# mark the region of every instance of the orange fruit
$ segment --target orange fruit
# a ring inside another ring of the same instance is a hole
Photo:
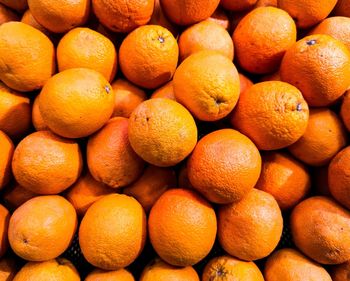
[[[338,0],[336,5],[333,11],[334,15],[339,16],[350,17],[350,1],[348,0]]]
[[[340,150],[347,144],[347,133],[340,119],[335,113],[327,108],[319,108],[317,109],[310,109],[310,114],[307,129],[302,137],[288,148],[291,153],[297,158],[307,164],[313,166],[321,166],[329,163],[329,162],[337,153]]]
[[[147,99],[146,93],[141,89],[124,79],[119,79],[111,84],[113,90],[115,94],[114,110],[113,117],[117,117],[118,116],[122,117],[129,118],[133,110],[141,103]]]
[[[298,28],[305,29],[310,27],[318,23],[327,17],[330,13],[336,4],[338,0],[301,0],[297,1],[291,0],[278,0],[278,7],[288,12],[292,16],[295,21]]]
[[[278,81],[268,81],[255,84],[242,94],[231,118],[231,124],[241,132],[247,136],[256,144],[259,149],[266,150],[274,150],[286,147],[297,141],[304,133],[307,127],[309,114],[308,106],[299,90],[290,84]]]
[[[178,173],[178,185],[180,188],[189,189],[194,189],[193,185],[190,182],[188,175],[188,161],[184,161],[180,168],[180,169]]]
[[[166,98],[171,99],[175,101],[176,101],[174,91],[173,82],[172,80],[167,83],[159,88],[155,90],[151,96],[151,100],[153,98]]]
[[[224,8],[231,11],[240,11],[247,10],[251,8],[256,4],[257,0],[238,0],[234,1],[228,0],[221,0],[220,3],[223,7]]]
[[[12,281],[17,271],[17,265],[14,259],[13,259],[9,257],[5,257],[7,258],[2,258],[0,261],[0,280],[5,281]]]
[[[183,105],[198,119],[204,121],[215,121],[221,119],[229,114],[235,106],[238,100],[240,88],[238,72],[232,61],[220,53],[215,51],[202,51],[196,53],[185,59],[177,69],[174,76],[173,83],[176,100]]]
[[[229,30],[230,26],[230,22],[229,18],[227,14],[224,10],[219,7],[218,7],[210,17],[205,20],[208,21],[216,23],[223,27],[224,29]]]
[[[214,210],[211,205],[196,193],[192,191],[184,189],[172,189],[165,192],[157,201],[152,208],[150,214],[148,222],[150,240],[153,247],[159,256],[168,263],[175,266],[187,266],[194,265],[205,257],[210,251],[214,244],[216,235],[217,227],[216,216]]]
[[[185,30],[181,34],[178,41],[179,47],[180,60],[182,61],[191,55],[200,51],[208,50],[217,51],[222,54],[228,58],[232,61],[234,56],[234,49],[233,42],[229,33],[221,26],[214,22],[209,21],[205,20],[189,27]]]
[[[144,246],[146,237],[146,217],[142,207],[134,198],[124,195],[116,194],[112,194],[103,197],[94,203],[88,210],[82,220],[79,231],[79,241],[82,252],[87,261],[95,266],[105,270],[116,270],[127,266],[133,262],[141,252]]]
[[[140,27],[128,34],[122,43],[119,52],[119,59],[121,70],[128,80],[139,86],[150,89],[155,89],[167,82],[171,79],[176,69],[178,61],[178,46],[176,40],[170,31],[169,31],[163,27],[154,25],[149,25]]]
[[[75,268],[73,264],[67,260],[63,258],[59,258],[51,260],[42,262],[29,262],[23,266],[21,270],[17,273],[13,281],[27,281],[31,280],[40,281],[80,281],[79,273]]]
[[[262,155],[262,171],[259,179],[255,187],[256,188],[269,193],[274,196],[281,210],[286,210],[291,208],[298,204],[308,193],[310,191],[311,183],[311,179],[307,167],[287,154],[280,152],[267,152]]]
[[[49,130],[48,126],[45,123],[43,119],[40,111],[39,104],[40,92],[35,98],[33,103],[32,110],[32,123],[34,127],[36,130],[37,131]]]
[[[340,115],[344,124],[346,127],[349,132],[350,130],[350,113],[349,115],[350,109],[350,90],[345,93],[341,106]]]
[[[48,36],[50,33],[46,28],[39,24],[33,16],[30,10],[28,9],[23,15],[21,19],[21,22],[31,26],[37,29],[43,33]]]
[[[215,203],[226,204],[239,201],[253,188],[258,180],[261,169],[261,158],[258,150],[251,140],[237,131],[230,129],[221,129],[213,132],[205,136],[199,141],[189,159],[188,164],[188,176],[190,181],[194,188],[205,196],[209,200]]]
[[[8,232],[10,216],[11,216],[9,212],[4,206],[0,204],[0,257],[3,257],[7,250],[9,242],[8,241]]]
[[[94,202],[98,200],[104,196],[115,192],[115,191],[102,183],[97,181],[93,178],[89,172],[86,172],[73,184],[65,196],[68,201],[72,204],[76,211],[79,216],[83,216],[87,210]]]
[[[52,77],[44,86],[40,94],[39,106],[42,117],[45,123],[55,133],[68,138],[79,138],[88,136],[100,129],[109,119],[113,112],[115,95],[111,86],[102,74],[90,69],[84,68],[75,68],[66,70]]]
[[[8,184],[12,176],[11,166],[14,150],[15,148],[13,143],[9,137],[2,131],[0,131],[0,145],[1,149],[0,166],[0,188],[1,190],[4,186]]]
[[[247,77],[244,75],[240,73],[239,72],[240,88],[240,95],[252,86],[253,86],[254,83]]]
[[[26,92],[41,88],[53,74],[55,70],[55,56],[54,47],[51,41],[40,31],[26,24],[19,22],[10,22],[0,25],[0,77],[1,81],[11,88],[15,90]]]
[[[201,21],[206,19],[211,16],[219,5],[220,0],[164,0],[160,0],[161,5],[166,15],[170,20],[176,24],[181,25],[190,25]]]
[[[218,238],[221,245],[225,251],[231,255],[243,260],[251,261],[263,258],[269,255],[276,247],[280,239],[282,233],[283,223],[281,212],[277,203],[273,196],[263,191],[253,189],[239,202],[221,206],[218,212]]]
[[[194,120],[190,113],[180,104],[170,99],[158,98],[148,100],[143,102],[135,109],[130,117],[129,132],[129,140],[132,147],[140,157],[151,164],[162,167],[173,166],[185,159],[193,150],[197,142],[197,128]]]
[[[164,13],[163,9],[160,3],[160,0],[154,0],[154,8],[152,16],[148,24],[153,25],[159,25],[167,29],[173,34],[175,38],[177,37],[179,32],[177,27],[171,22],[169,20]]]
[[[141,1],[137,0],[128,0],[127,3],[123,1],[119,0],[92,0],[92,4],[93,10],[95,14],[101,23],[111,30],[115,32],[122,32],[124,33],[129,32],[140,26],[147,24],[151,18],[153,12],[154,6],[154,0],[145,0]]]
[[[135,281],[135,280],[131,273],[124,269],[119,269],[115,271],[104,271],[99,269],[95,269],[86,277],[84,281]]]
[[[3,199],[6,206],[13,210],[17,209],[18,207],[30,199],[36,196],[38,196],[39,195],[29,190],[24,188],[17,183],[15,182],[14,184],[9,186],[5,191],[3,195]]]
[[[25,95],[12,90],[2,83],[0,81],[0,129],[14,139],[19,139],[26,135],[30,129],[31,123],[31,110],[30,99]]]
[[[227,256],[222,256],[211,259],[205,267],[202,276],[202,281],[218,281],[223,280],[252,281],[264,281],[263,275],[257,266],[252,262],[248,262],[239,260],[233,257]]]
[[[277,71],[271,74],[265,75],[261,78],[260,82],[271,81],[281,81],[280,74],[280,73],[281,72]]]
[[[233,34],[233,38],[237,61],[242,68],[251,73],[262,74],[270,73],[278,70],[279,66],[284,54],[296,41],[296,27],[292,18],[283,10],[273,7],[259,7],[248,13],[239,23]]]
[[[348,261],[344,263],[339,265],[335,265],[331,270],[331,276],[333,281],[349,281],[350,279],[350,262]]]
[[[258,0],[254,6],[255,8],[260,7],[265,7],[269,6],[276,7],[278,6],[278,0]]]
[[[99,33],[88,28],[74,28],[64,35],[57,46],[57,56],[58,68],[60,72],[73,68],[89,68],[101,73],[108,81],[112,81],[117,71],[117,52],[111,40]]]
[[[294,243],[303,253],[317,262],[324,264],[339,264],[344,262],[350,260],[350,250],[349,246],[350,240],[350,212],[342,207],[330,198],[320,196],[316,196],[307,199],[298,204],[293,210],[291,217],[291,231]]]
[[[128,187],[124,188],[123,193],[127,195],[131,196],[138,200],[143,207],[146,212],[149,212],[153,205],[164,192],[168,189],[177,187],[177,180],[176,175],[174,170],[169,168],[162,168],[151,165],[149,165],[146,169],[141,177],[135,182]]]
[[[326,270],[318,264],[314,262],[297,251],[293,249],[285,248],[274,253],[268,258],[265,266],[264,275],[266,281],[278,281],[282,280],[287,281],[300,281],[309,280],[328,281],[332,281],[332,279]]]
[[[328,170],[328,180],[329,188],[330,192],[335,199],[347,208],[350,209],[350,198],[349,189],[350,181],[349,177],[350,167],[350,147],[348,146],[342,150],[334,157],[330,163]]]
[[[6,6],[2,4],[0,4],[0,24],[2,24],[11,21],[18,21],[19,19],[17,14]]]
[[[101,130],[89,138],[87,149],[87,163],[92,176],[98,181],[102,182],[107,185],[114,188],[120,188],[130,184],[136,180],[142,173],[144,166],[143,160],[135,153],[130,144],[128,137],[129,119],[122,117],[115,117],[110,120]]]
[[[56,194],[61,192],[66,189],[76,181],[80,174],[82,167],[82,156],[78,145],[76,142],[62,138],[48,131],[40,131],[31,134],[24,138],[18,145],[15,150],[12,162],[12,168],[14,176],[19,184],[31,191],[40,194]]]
[[[15,210],[10,219],[8,232],[9,240],[12,249],[16,254],[24,259],[31,261],[46,261],[57,257],[63,253],[68,247],[72,240],[77,227],[77,216],[74,207],[63,197],[56,195],[50,195],[48,196],[39,196],[29,200]]]
[[[73,1],[61,0],[28,0],[28,5],[31,12],[33,16],[39,24],[43,26],[47,29],[52,32],[59,33],[64,33],[75,27],[85,24],[88,19],[90,11],[90,0],[77,0]]]
[[[175,267],[166,263],[160,259],[157,258],[149,263],[144,269],[139,280],[142,281],[165,281],[169,280],[174,281],[180,281],[184,280],[189,281],[200,281],[199,277],[197,273],[192,266],[180,267]]]
[[[286,52],[281,64],[280,73],[282,81],[287,82],[295,86],[302,92],[304,97],[310,106],[327,106],[331,104],[344,94],[350,85],[350,52],[344,44],[328,35],[320,34],[306,36],[300,40]]]
[[[19,12],[22,12],[28,8],[27,0],[0,0],[0,4],[1,3],[6,6]]]

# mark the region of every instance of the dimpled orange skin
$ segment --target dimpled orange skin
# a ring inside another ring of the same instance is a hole
[[[9,242],[8,241],[8,232],[9,222],[11,215],[7,209],[2,205],[0,203],[0,257],[4,256],[7,250]]]
[[[288,12],[292,16],[296,23],[298,28],[305,29],[310,27],[316,24],[326,18],[330,13],[336,4],[338,0],[301,0],[297,1],[291,0],[278,0],[278,7]]]
[[[244,75],[240,73],[239,72],[240,86],[240,95],[252,86],[253,86],[253,82],[248,78]]]
[[[234,55],[234,49],[233,42],[229,33],[222,27],[216,23],[208,21],[203,21],[191,26],[181,33],[178,41],[180,54],[180,61],[182,61],[191,55],[195,53],[200,51],[207,50],[217,51],[228,57],[232,62]]]
[[[320,34],[306,36],[300,40],[286,52],[281,64],[280,73],[282,81],[287,82],[295,86],[302,92],[305,99],[310,106],[328,106],[334,102],[343,95],[350,85],[350,52],[344,44],[328,35]]]
[[[73,264],[67,260],[62,258],[57,258],[57,259],[40,262],[29,262],[17,273],[15,277],[12,281],[27,281],[31,280],[40,281],[80,281],[79,273],[75,268]]]
[[[153,247],[159,256],[165,261],[174,266],[188,266],[196,264],[206,256],[212,248],[215,240],[217,229],[217,224],[215,212],[211,205],[200,196],[196,192],[184,189],[173,189],[166,192],[160,197],[151,210],[148,222],[150,240]]]
[[[202,121],[215,121],[223,118],[229,114],[235,106],[239,98],[240,86],[239,78],[237,70],[232,61],[220,53],[213,51],[200,51],[185,59],[177,69],[174,76],[173,82],[175,97],[178,102],[182,104],[198,119]]]
[[[197,128],[194,120],[190,113],[180,104],[169,99],[159,98],[148,100],[140,104],[133,112],[129,120],[129,140],[132,147],[138,155],[146,161],[156,166],[163,167],[174,166],[186,158],[193,150],[197,142]]]
[[[208,18],[214,13],[219,4],[220,0],[174,0],[160,0],[161,5],[166,15],[170,20],[176,24],[181,25],[190,25],[199,22]],[[183,8],[186,7],[186,9]]]
[[[350,279],[350,263],[349,261],[342,264],[333,266],[330,273],[333,281],[349,281]]]
[[[168,264],[158,258],[150,262],[150,264],[145,267],[141,275],[140,281],[164,281],[168,280],[175,281],[200,281],[199,277],[196,271],[191,266],[181,267],[175,267]]]
[[[332,279],[327,271],[321,266],[295,250],[286,248],[281,250],[277,251],[270,256],[267,260],[264,272],[265,280],[268,281],[278,281],[282,280],[287,281],[298,281],[309,280],[328,281],[332,281]]]
[[[12,159],[15,147],[11,139],[2,131],[0,131],[0,145],[1,149],[0,166],[0,188],[1,190],[4,186],[8,184],[12,176],[11,167]]]
[[[115,95],[111,86],[102,74],[90,69],[84,68],[75,68],[66,70],[52,77],[45,85],[40,93],[39,106],[42,117],[46,125],[55,133],[68,138],[79,138],[88,136],[100,129],[110,118],[113,112]]]
[[[339,264],[350,260],[350,238],[349,234],[350,230],[350,212],[338,204],[333,200],[327,197],[319,196],[315,196],[307,199],[298,204],[293,210],[291,216],[291,231],[294,243],[305,255],[322,264]]]
[[[113,90],[115,94],[115,103],[114,108],[113,117],[122,117],[129,118],[133,110],[141,103],[147,99],[146,92],[124,79],[119,79],[111,84]]]
[[[298,204],[308,193],[310,191],[311,183],[311,179],[307,167],[289,155],[281,152],[267,152],[262,155],[263,162],[261,175],[255,187],[256,188],[272,194],[283,211],[291,208]]]
[[[83,280],[86,281],[135,281],[135,280],[132,274],[128,271],[124,269],[119,269],[115,271],[104,271],[99,269],[95,269]]]
[[[17,271],[17,265],[14,259],[10,257],[7,257],[0,260],[0,280],[5,281],[12,281]]]
[[[47,29],[52,32],[59,33],[64,33],[75,27],[85,24],[88,19],[90,12],[90,0],[28,0],[28,5],[31,12],[36,21]]]
[[[174,170],[170,168],[162,168],[151,165],[146,168],[146,169],[142,176],[135,182],[128,187],[124,188],[123,193],[127,195],[131,196],[138,200],[141,204],[146,212],[149,212],[151,208],[161,195],[168,189],[177,187],[177,180],[176,175]]]
[[[205,267],[202,276],[202,281],[264,281],[263,275],[255,263],[251,262],[242,261],[228,255],[212,258]]]
[[[50,33],[47,29],[38,23],[33,16],[30,10],[28,9],[23,15],[21,21],[22,22],[33,27],[37,29],[43,33],[48,36]]]
[[[15,182],[15,183],[7,189],[5,189],[5,191],[3,195],[4,204],[9,207],[10,210],[14,210],[27,201],[32,198],[38,196],[38,194],[24,188],[17,183]]]
[[[339,16],[350,17],[350,1],[348,0],[338,0],[336,5],[333,11],[334,15]]]
[[[115,117],[110,120],[100,131],[90,137],[87,146],[87,163],[92,176],[97,180],[104,183],[109,186],[115,188],[120,188],[130,184],[136,180],[142,173],[144,166],[144,161],[135,153],[130,144],[128,137],[128,129],[130,126],[129,119],[122,117]]]
[[[344,97],[342,103],[340,113],[340,117],[341,115],[342,120],[348,131],[350,131],[350,90],[348,90],[343,97]]]
[[[173,35],[166,29],[160,26],[152,25],[148,25],[140,27],[128,34],[122,43],[119,52],[119,61],[121,70],[128,80],[139,86],[149,89],[155,89],[169,81],[172,77],[177,67],[179,52],[177,42]]]
[[[12,164],[12,170],[17,182],[24,187],[33,192],[40,194],[57,194],[66,189],[75,182],[81,173],[82,165],[82,155],[79,146],[76,142],[62,138],[48,131],[40,131],[31,134],[24,138],[17,146],[14,153]]]
[[[142,207],[134,198],[124,195],[116,194],[112,194],[104,197],[94,203],[87,211],[81,223],[79,231],[79,241],[82,252],[87,261],[95,266],[105,270],[116,270],[127,266],[133,262],[143,250],[146,238],[146,217]]]
[[[238,103],[232,115],[231,124],[241,132],[250,138],[257,146],[260,150],[274,150],[286,147],[297,141],[304,133],[307,127],[309,112],[308,106],[299,90],[290,84],[278,81],[269,81],[255,84],[242,94]]]
[[[40,93],[39,93],[34,100],[34,102],[32,108],[32,123],[36,131],[49,130],[49,128],[45,123],[43,119],[40,111],[39,104]]]
[[[0,25],[0,80],[12,89],[24,92],[32,91],[41,88],[53,74],[55,71],[55,53],[53,44],[42,32],[26,24],[19,22],[10,22]]]
[[[246,10],[251,8],[256,4],[257,0],[238,0],[234,1],[228,0],[221,0],[220,3],[224,9],[226,9],[232,11],[241,11]]]
[[[307,128],[303,136],[295,143],[288,147],[289,151],[297,158],[307,164],[313,166],[322,166],[328,164],[331,160],[347,143],[347,133],[340,119],[335,113],[327,108],[320,108],[318,109],[310,109],[310,114]]]
[[[233,34],[233,40],[235,48],[235,56],[239,65],[244,69],[249,72],[257,74],[265,74],[277,71],[284,54],[296,41],[297,36],[295,23],[288,13],[280,9],[273,7],[259,7],[248,13],[239,23]]]
[[[153,98],[166,98],[171,99],[175,101],[176,101],[174,91],[173,82],[172,80],[167,83],[159,88],[155,90],[151,96],[151,100]]]
[[[28,8],[27,0],[0,0],[0,3],[4,4],[5,6],[10,7],[10,8],[19,11],[17,12],[22,12]]]
[[[224,204],[240,201],[255,185],[259,177],[261,169],[261,158],[258,150],[251,140],[237,131],[232,129],[223,129],[211,133],[202,138],[196,146],[188,161],[188,176],[190,181],[194,188],[210,201],[215,203]]]
[[[283,220],[281,212],[277,203],[273,196],[263,191],[253,189],[239,202],[221,206],[218,212],[218,238],[221,245],[225,251],[231,255],[243,260],[251,261],[263,258],[269,255],[276,247],[281,237],[283,225]]]
[[[0,4],[0,24],[2,24],[6,22],[13,21],[18,21],[19,18],[17,14],[7,7],[2,4]]]
[[[62,254],[69,246],[73,239],[78,224],[77,217],[74,207],[63,197],[56,195],[51,195],[47,196],[39,196],[31,199],[15,210],[10,219],[8,235],[11,247],[16,254],[26,260],[31,261],[44,261],[55,258]]]

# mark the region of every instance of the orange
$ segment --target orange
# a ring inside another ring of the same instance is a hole
[[[8,241],[8,232],[10,216],[11,216],[9,212],[4,206],[0,204],[0,257],[3,257],[7,250],[9,242]]]
[[[117,0],[92,0],[92,4],[93,10],[95,14],[101,23],[111,30],[115,32],[122,32],[124,33],[129,32],[140,26],[147,24],[151,18],[153,12],[154,6],[154,0],[128,0],[127,4],[125,1]]]
[[[300,281],[309,280],[328,281],[332,281],[332,279],[326,270],[318,264],[309,259],[297,251],[293,249],[285,248],[274,253],[268,258],[265,267],[264,273],[266,281],[278,281],[282,280],[287,281]]]
[[[278,5],[278,0],[258,0],[254,6],[255,8],[260,7],[264,7],[268,6],[277,7]]]
[[[75,68],[66,70],[52,77],[44,86],[40,94],[39,106],[42,117],[45,123],[55,133],[68,138],[79,138],[88,136],[100,129],[109,119],[113,112],[115,95],[111,86],[102,74],[90,69],[84,68]]]
[[[57,56],[58,68],[60,72],[73,68],[88,68],[100,72],[108,81],[112,81],[117,71],[117,52],[111,40],[99,33],[88,28],[75,28],[64,35],[57,46]]]
[[[269,255],[276,247],[280,239],[282,233],[283,223],[282,214],[276,201],[273,196],[263,191],[253,189],[239,202],[221,206],[218,212],[218,238],[221,245],[225,251],[231,255],[243,260],[251,261],[263,258]]]
[[[11,21],[17,21],[19,20],[18,15],[6,6],[2,4],[0,4],[0,24],[2,24]]]
[[[350,260],[350,250],[349,246],[350,242],[350,212],[342,207],[330,198],[320,196],[316,196],[307,199],[298,204],[293,210],[291,217],[291,231],[294,243],[303,253],[317,262],[324,264],[339,264],[344,262]]]
[[[331,104],[344,94],[350,85],[350,52],[344,44],[328,35],[309,35],[300,40],[286,52],[281,65],[280,71],[281,79],[297,87],[302,92],[304,97],[310,106],[327,106]]]
[[[122,117],[129,118],[133,110],[141,103],[147,99],[146,93],[141,89],[124,79],[119,79],[111,84],[113,90],[115,94],[114,109],[113,118],[118,116]]]
[[[30,129],[31,123],[31,110],[30,99],[25,95],[12,90],[5,85],[0,81],[0,130],[4,131],[10,137],[14,139],[20,139],[28,133]]]
[[[1,149],[0,166],[0,188],[1,190],[4,186],[8,184],[12,176],[11,166],[14,150],[15,148],[13,143],[9,137],[2,131],[0,131],[0,145]]]
[[[230,129],[222,129],[211,133],[205,136],[199,141],[189,159],[188,164],[188,176],[190,181],[194,188],[205,196],[209,200],[215,203],[225,204],[240,201],[255,185],[259,177],[261,169],[261,158],[258,150],[251,140],[237,131]]]
[[[338,0],[336,5],[333,11],[334,15],[339,16],[350,17],[350,1],[348,0]]]
[[[65,139],[55,135],[49,131],[39,131],[29,135],[19,143],[15,150],[12,163],[12,168],[14,176],[19,184],[31,191],[40,194],[56,194],[61,192],[66,189],[76,181],[80,174],[82,167],[82,156],[78,144],[73,141]]]
[[[3,195],[3,199],[6,206],[8,206],[11,210],[15,210],[16,209],[21,205],[30,199],[36,196],[38,196],[39,195],[29,190],[24,188],[17,183],[15,181],[14,184],[10,185],[5,191]]]
[[[310,114],[307,128],[303,136],[295,143],[288,148],[291,153],[297,158],[307,164],[313,166],[321,166],[329,163],[329,162],[337,153],[340,150],[347,144],[347,133],[340,119],[335,113],[327,108],[319,108],[317,109],[310,109]]]
[[[143,208],[134,198],[124,195],[116,194],[112,194],[104,197],[95,202],[88,210],[82,220],[79,231],[79,241],[82,252],[88,262],[95,266],[105,270],[116,270],[127,266],[133,262],[141,252],[144,246],[146,237],[146,217]]]
[[[160,3],[160,0],[154,0],[154,8],[152,16],[148,24],[155,25],[159,25],[167,29],[173,34],[175,38],[178,36],[179,32],[178,27],[176,26],[171,22],[169,20],[164,13],[163,9]]]
[[[234,56],[234,49],[233,42],[229,33],[221,26],[214,22],[209,21],[205,20],[189,27],[180,35],[178,43],[179,45],[180,60],[182,61],[191,55],[200,51],[208,50],[217,51],[221,53],[232,61]]]
[[[193,185],[190,182],[188,175],[188,161],[184,161],[180,168],[179,172],[178,173],[178,186],[185,189],[194,189]]]
[[[349,281],[350,279],[350,263],[349,261],[342,264],[334,266],[331,270],[331,274],[332,278],[333,281]]]
[[[248,262],[239,260],[235,258],[225,255],[227,256],[222,256],[211,259],[205,267],[202,276],[202,281],[219,281],[223,280],[231,281],[229,280],[246,281],[264,281],[263,275],[257,266],[252,262]]]
[[[55,70],[55,56],[54,47],[51,41],[40,31],[26,24],[19,22],[10,22],[0,25],[0,77],[1,81],[11,88],[15,90],[26,92],[41,88],[53,74]]]
[[[171,99],[175,101],[176,100],[175,97],[173,83],[173,81],[172,80],[167,83],[159,88],[155,90],[151,96],[151,100],[153,98],[166,98]]]
[[[151,210],[148,222],[150,240],[153,247],[159,256],[168,263],[175,266],[188,266],[196,264],[206,256],[210,251],[215,241],[217,227],[216,216],[214,210],[211,205],[196,193],[192,191],[184,189],[173,189],[164,193],[157,201]]]
[[[310,191],[311,183],[311,179],[307,167],[287,154],[280,152],[267,152],[262,155],[262,171],[259,179],[255,187],[256,188],[272,194],[283,211],[291,208],[298,204],[308,193]]]
[[[297,1],[293,0],[278,0],[278,7],[288,12],[292,16],[295,21],[298,28],[305,29],[310,27],[318,23],[327,17],[330,13],[336,4],[338,0],[301,0]]]
[[[27,281],[31,280],[40,281],[80,281],[79,274],[75,268],[72,263],[65,259],[61,258],[56,259],[43,262],[29,262],[25,265],[22,268],[16,275],[13,281]]]
[[[129,119],[122,117],[115,117],[108,122],[101,130],[89,138],[87,149],[87,163],[92,176],[99,181],[114,188],[120,188],[130,184],[136,180],[142,173],[144,166],[144,162],[133,150],[128,139]]]
[[[178,61],[178,46],[176,40],[170,31],[163,27],[155,25],[148,25],[140,27],[128,34],[122,43],[119,52],[119,59],[121,70],[128,80],[139,86],[150,89],[155,89],[167,82],[171,79],[176,69]]]
[[[239,72],[240,86],[240,95],[247,90],[254,84],[249,78],[244,75],[240,73]]]
[[[350,113],[349,115],[350,109],[350,90],[349,90],[345,93],[341,106],[340,115],[344,124],[346,127],[349,132],[350,130]]]
[[[344,43],[348,48],[350,51],[350,18],[346,17],[343,17],[337,16],[335,17],[331,17],[327,18],[321,22],[312,30],[310,34],[325,34],[329,35],[338,40]]]
[[[85,279],[84,281],[135,281],[135,280],[131,273],[124,269],[119,269],[115,271],[105,271],[97,269],[96,269],[90,273]]]
[[[281,81],[280,73],[281,72],[277,71],[271,74],[265,75],[261,78],[260,82],[271,81]]]
[[[63,197],[56,195],[50,195],[48,196],[39,196],[29,200],[15,210],[10,219],[8,232],[9,240],[12,249],[16,254],[24,259],[31,261],[46,261],[57,257],[63,253],[68,247],[72,240],[77,227],[77,216],[74,207]]]
[[[238,100],[240,88],[238,72],[232,61],[220,53],[215,51],[202,51],[196,53],[185,59],[177,69],[174,76],[173,83],[176,100],[183,105],[198,119],[204,121],[215,121],[221,119],[229,114],[235,106]]]
[[[337,154],[332,160],[329,166],[328,171],[328,181],[330,193],[332,194],[335,199],[347,208],[350,209],[350,198],[349,189],[350,181],[349,177],[350,167],[350,147],[346,147]]]
[[[160,0],[160,2],[166,15],[170,20],[176,24],[181,25],[190,25],[201,21],[206,19],[211,16],[219,5],[220,0],[164,0]]]
[[[70,203],[72,204],[76,211],[79,216],[83,216],[86,212],[89,207],[96,201],[104,196],[115,192],[115,191],[102,183],[97,181],[93,178],[89,172],[86,172],[78,179],[76,183],[73,184],[65,196]]]
[[[160,259],[156,258],[156,259],[150,262],[150,264],[145,267],[143,271],[139,280],[142,281],[169,281],[167,280],[176,281],[200,281],[199,277],[196,271],[191,266],[183,267],[175,267],[170,265],[166,263]]]
[[[27,1],[28,0],[0,0],[0,4],[1,3],[6,6],[10,8],[19,11],[17,12],[22,12],[26,10],[28,6]]]
[[[238,63],[242,68],[251,73],[262,74],[270,73],[278,70],[279,66],[284,54],[296,41],[296,27],[292,18],[283,10],[273,7],[259,7],[248,13],[239,23],[233,34],[233,38],[235,49],[235,54]]]
[[[286,147],[297,141],[304,133],[307,127],[309,114],[308,106],[299,90],[290,84],[278,81],[268,81],[255,84],[242,94],[238,103],[233,113],[231,120],[231,124],[241,132],[247,136],[256,144],[259,149],[266,150],[274,150]]]
[[[147,100],[142,103],[135,109],[130,118],[129,133],[129,140],[132,147],[140,157],[151,164],[162,167],[173,166],[185,159],[193,150],[197,142],[197,128],[194,120],[190,113],[181,105],[173,100],[161,98]]]
[[[241,11],[246,10],[252,8],[256,4],[257,0],[238,0],[234,1],[228,0],[221,0],[220,3],[223,7],[224,8],[231,11]]]
[[[73,1],[65,0],[28,0],[28,5],[31,12],[36,21],[41,25],[47,29],[52,32],[59,33],[64,33],[75,27],[85,24],[89,16],[90,10],[90,0],[77,0]]]
[[[10,257],[7,257],[0,260],[0,280],[5,281],[12,281],[17,271],[17,265],[15,261],[15,260]]]
[[[153,205],[164,192],[168,189],[177,187],[177,180],[176,175],[174,170],[169,168],[162,168],[151,165],[149,165],[146,169],[143,174],[136,182],[125,188],[124,187],[123,193],[127,195],[131,196],[138,200],[143,207],[146,212],[149,212]]]
[[[48,126],[45,123],[43,119],[40,111],[39,104],[40,93],[35,97],[34,102],[32,108],[32,123],[36,131],[49,130]]]
[[[210,17],[205,20],[216,23],[223,27],[224,29],[229,30],[230,26],[230,21],[226,11],[219,7],[218,7]]]
[[[28,9],[23,15],[21,19],[21,23],[22,22],[33,27],[37,29],[43,33],[48,36],[50,33],[46,28],[39,24],[33,16],[30,10]]]

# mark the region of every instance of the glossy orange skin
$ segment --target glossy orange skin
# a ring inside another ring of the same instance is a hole
[[[6,185],[8,184],[12,176],[11,165],[14,151],[15,147],[11,139],[2,131],[0,131],[0,145],[1,149],[0,166],[0,189],[1,189]]]
[[[18,15],[6,6],[2,4],[0,4],[0,24],[2,24],[6,22],[13,21],[18,21],[19,19]]]
[[[156,90],[155,90],[151,96],[151,100],[153,98],[168,98],[173,100],[176,101],[173,84],[173,82],[172,80],[170,81]]]
[[[30,10],[29,9],[25,11],[21,19],[21,23],[22,22],[33,27],[37,29],[46,35],[50,35],[50,31],[49,31],[44,27],[37,22],[33,16]]]
[[[124,269],[119,269],[115,271],[104,271],[99,269],[95,269],[86,277],[84,281],[135,281],[135,280],[131,273],[128,271]]]
[[[349,132],[350,130],[350,91],[347,91],[344,96],[341,107],[340,114],[341,117],[343,122]]]
[[[7,209],[2,205],[0,203],[0,257],[3,257],[7,250],[9,245],[8,238],[8,233],[9,223],[11,215]]]

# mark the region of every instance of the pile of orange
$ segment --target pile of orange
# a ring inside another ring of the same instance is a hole
[[[249,281],[350,281],[350,0],[4,0],[0,0],[0,281]]]

